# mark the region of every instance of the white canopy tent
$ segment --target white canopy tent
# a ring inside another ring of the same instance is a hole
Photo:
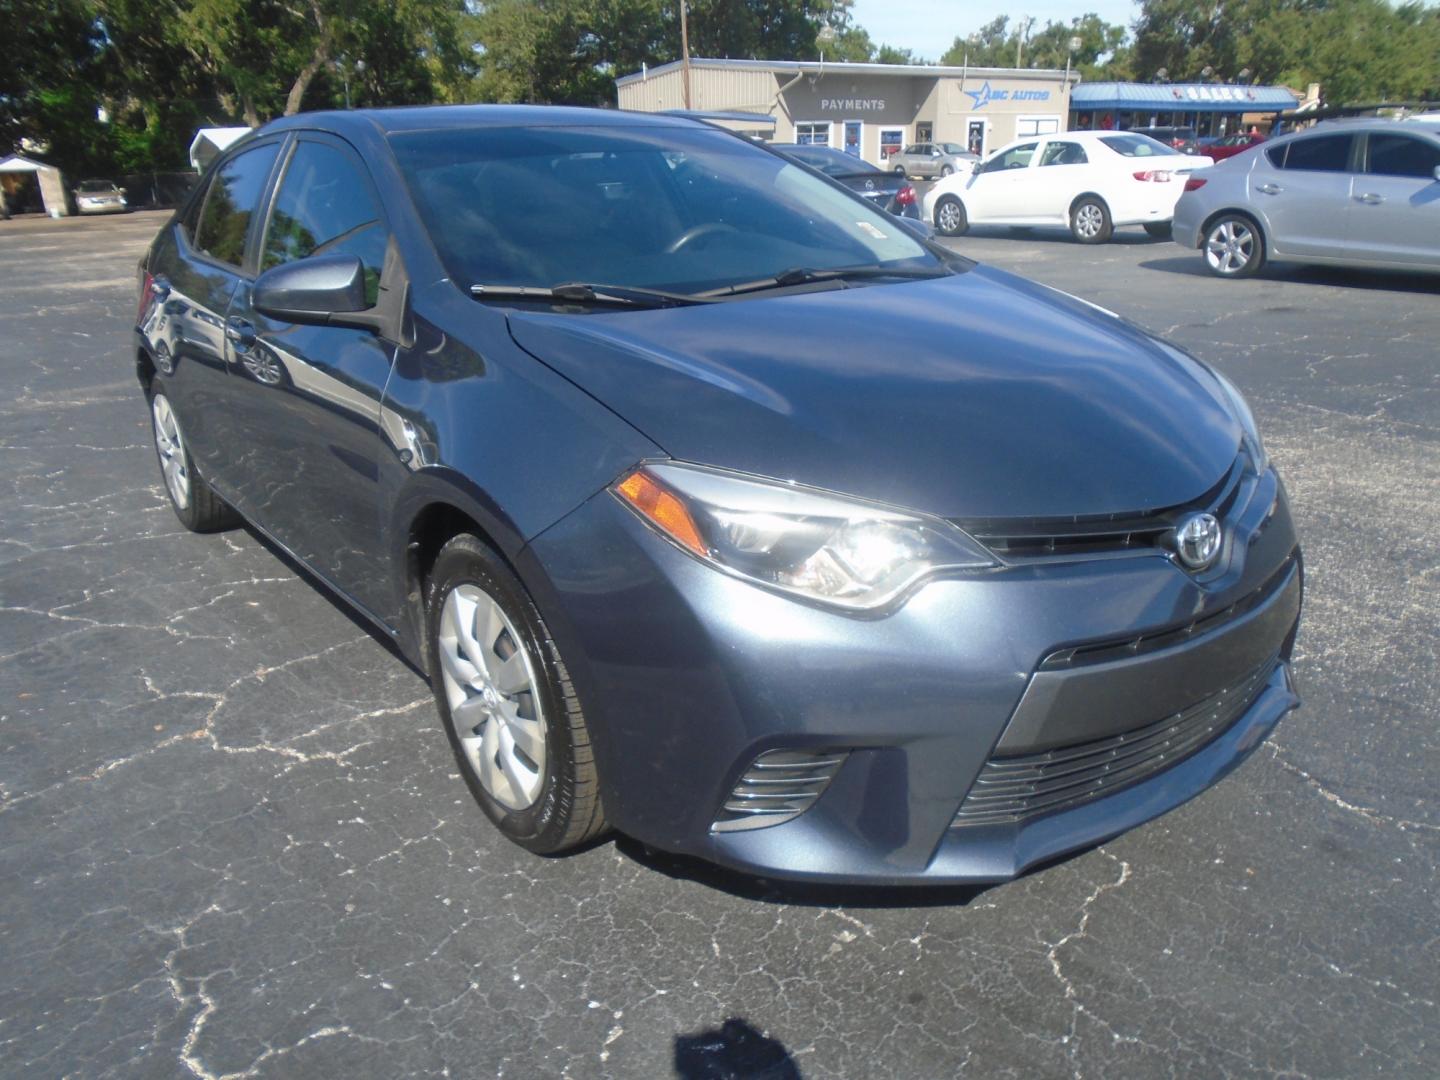
[[[33,174],[37,178],[45,210],[52,217],[62,217],[68,213],[63,177],[59,169],[36,160],[15,154],[0,160],[0,174]],[[11,186],[6,185],[7,198]]]
[[[203,173],[212,161],[227,148],[252,130],[247,127],[215,127],[198,129],[189,148],[189,159],[196,171]]]

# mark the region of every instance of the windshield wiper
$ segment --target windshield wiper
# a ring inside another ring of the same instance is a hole
[[[557,301],[566,303],[613,306],[646,309],[709,303],[714,301],[703,295],[695,295],[634,287],[570,282],[548,287],[499,284],[478,284],[470,286],[470,294],[477,299]]]
[[[954,271],[944,267],[922,267],[898,268],[875,264],[827,269],[796,267],[784,270],[773,276],[696,293],[697,297],[712,298],[831,280],[858,280],[887,278],[924,279],[952,276]]]

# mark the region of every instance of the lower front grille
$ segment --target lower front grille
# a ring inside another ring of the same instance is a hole
[[[715,832],[747,830],[777,825],[790,820],[807,810],[824,791],[849,755],[847,750],[806,751],[782,749],[769,751],[758,756],[738,782],[712,827]]]
[[[1257,700],[1279,659],[1274,655],[1244,679],[1169,717],[1115,736],[1027,755],[992,757],[983,768],[952,823],[952,827],[1021,822],[1062,811],[1141,782],[1197,752],[1227,730]]]

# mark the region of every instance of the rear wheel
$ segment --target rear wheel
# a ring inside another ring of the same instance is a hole
[[[1099,244],[1109,240],[1113,231],[1108,208],[1102,200],[1093,196],[1086,196],[1076,202],[1071,211],[1071,232],[1075,239],[1082,244]]]
[[[1172,232],[1172,226],[1170,221],[1163,222],[1150,222],[1144,223],[1143,227],[1147,234],[1153,238],[1162,240],[1171,238]]]
[[[1248,218],[1238,214],[1228,214],[1214,220],[1206,230],[1202,250],[1207,267],[1218,276],[1226,278],[1242,278],[1255,274],[1263,265],[1266,255],[1264,240],[1257,226]]]
[[[949,165],[943,165],[940,171],[940,175],[942,178],[951,176],[954,172],[954,168]]]
[[[509,839],[535,853],[548,854],[571,848],[606,831],[589,731],[557,646],[523,584],[493,550],[474,536],[461,534],[448,542],[438,555],[426,588],[427,630],[431,660],[431,679],[440,713],[463,777],[486,814]]]
[[[904,167],[900,165],[896,165],[893,170],[894,174],[903,178],[906,178],[906,171]]]
[[[195,470],[188,446],[177,417],[166,394],[157,386],[151,389],[149,396],[152,418],[152,436],[167,494],[177,517],[187,529],[197,532],[221,531],[239,525],[239,515],[219,498]]]
[[[968,229],[968,219],[963,205],[958,198],[948,195],[941,198],[936,205],[934,213],[934,223],[937,230],[945,236],[955,236],[963,234]]]

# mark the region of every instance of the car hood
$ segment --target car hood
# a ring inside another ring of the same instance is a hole
[[[982,266],[948,278],[747,299],[701,306],[599,314],[511,313],[510,332],[521,347],[602,402],[676,458],[810,485],[949,517],[1039,517],[1131,513],[1168,507],[1200,497],[1232,466],[1242,434],[1203,365],[1132,326],[1075,298]]]

